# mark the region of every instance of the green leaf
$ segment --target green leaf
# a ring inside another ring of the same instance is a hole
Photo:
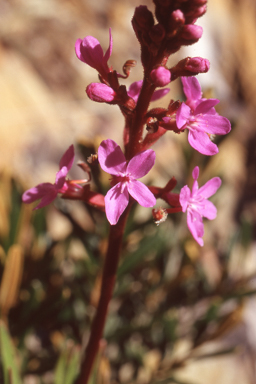
[[[74,381],[78,373],[79,369],[79,363],[80,355],[79,350],[75,347],[72,348],[68,347],[70,348],[65,348],[61,354],[56,366],[55,371],[55,378],[54,383],[57,384],[73,384]]]
[[[4,378],[4,384],[22,384],[22,383],[18,370],[16,363],[15,354],[15,350],[13,346],[11,338],[7,329],[4,323],[0,320],[0,354],[3,372]]]

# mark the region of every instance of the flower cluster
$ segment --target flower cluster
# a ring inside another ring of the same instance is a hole
[[[123,66],[123,74],[119,73],[109,65],[113,44],[111,29],[109,29],[109,45],[105,53],[97,39],[91,36],[76,40],[75,51],[79,60],[95,69],[99,75],[99,82],[89,84],[86,89],[87,96],[93,101],[118,105],[125,119],[124,140],[124,154],[118,144],[109,139],[103,141],[98,148],[98,161],[101,168],[112,176],[111,187],[105,197],[91,190],[87,180],[71,181],[66,178],[74,160],[74,150],[73,145],[68,149],[61,160],[54,184],[44,183],[28,190],[23,196],[23,202],[28,203],[41,199],[35,209],[43,207],[51,202],[60,194],[63,198],[80,199],[103,210],[105,205],[106,217],[111,225],[116,225],[126,208],[136,201],[143,207],[154,207],[157,199],[163,199],[170,207],[153,209],[153,216],[158,224],[166,219],[168,213],[179,212],[187,212],[187,223],[190,231],[197,242],[202,246],[203,242],[202,238],[204,231],[202,218],[205,217],[211,220],[216,217],[217,211],[214,205],[206,199],[215,193],[222,183],[216,176],[199,189],[198,184],[199,167],[195,167],[193,173],[194,183],[191,191],[187,185],[181,189],[180,194],[172,192],[177,183],[174,177],[163,188],[152,186],[148,187],[138,180],[147,174],[154,165],[156,156],[154,151],[149,148],[167,132],[172,131],[178,134],[188,129],[188,141],[192,148],[205,155],[211,156],[218,153],[218,147],[211,139],[213,135],[225,135],[231,131],[230,121],[216,112],[215,106],[219,103],[219,99],[204,99],[196,74],[208,72],[210,65],[209,60],[199,57],[188,57],[181,60],[171,68],[167,67],[168,56],[179,50],[181,46],[194,44],[202,37],[203,29],[194,23],[206,12],[206,0],[177,1],[164,0],[153,0],[155,7],[155,15],[145,6],[136,7],[132,21],[132,25],[141,47],[141,60],[144,71],[144,79],[132,83],[129,87],[119,83],[121,79],[127,79],[134,64],[135,60],[127,60]],[[180,77],[186,99],[184,102],[171,100],[167,108],[158,108],[148,109],[150,102],[159,100],[171,91],[167,86]],[[89,170],[84,166],[85,171],[90,174]]]

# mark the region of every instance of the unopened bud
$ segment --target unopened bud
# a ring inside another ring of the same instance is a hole
[[[139,27],[140,29],[145,30],[149,30],[154,24],[154,20],[152,12],[148,10],[147,6],[145,6],[141,5],[141,6],[136,7],[134,15],[132,21],[133,27],[135,22],[137,28]]]
[[[206,13],[207,9],[207,5],[206,4],[204,5],[197,7],[189,12],[186,13],[186,17],[188,21],[189,18],[193,19],[196,19],[202,16]]]
[[[162,87],[170,83],[171,79],[171,74],[169,70],[162,66],[159,66],[151,71],[150,76],[152,81],[154,85],[158,87]]]
[[[194,5],[196,5],[201,6],[206,4],[207,2],[207,0],[193,0]]]
[[[99,83],[92,83],[87,86],[86,91],[87,94],[90,99],[97,102],[105,102],[109,103],[115,101],[119,100],[118,99],[116,92],[110,87],[105,84]]]
[[[176,28],[177,27],[183,25],[185,22],[185,17],[183,13],[180,9],[178,9],[174,11],[171,14],[170,21],[173,25],[174,22]]]
[[[193,58],[187,58],[189,59],[186,63],[184,67],[184,69],[185,69],[193,73],[193,74],[204,73],[208,71],[210,67],[210,63],[209,60],[199,57],[195,57]]]
[[[194,76],[200,73],[204,73],[208,71],[210,67],[210,62],[206,59],[200,57],[196,57],[192,58],[188,57],[178,62],[178,64],[170,69],[172,80],[176,79],[177,77],[184,76]]]
[[[186,40],[196,41],[200,39],[203,33],[203,28],[200,26],[192,24],[187,24],[189,25],[184,25],[184,26],[180,35],[180,37]]]

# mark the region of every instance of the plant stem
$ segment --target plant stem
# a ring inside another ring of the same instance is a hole
[[[108,306],[113,293],[115,283],[118,264],[122,243],[125,225],[130,208],[128,206],[124,213],[121,216],[117,224],[110,227],[109,240],[108,247],[103,272],[100,297],[96,314],[92,324],[90,338],[85,352],[85,356],[82,361],[80,373],[76,381],[76,384],[87,384],[98,350],[100,340],[102,336],[107,315]]]

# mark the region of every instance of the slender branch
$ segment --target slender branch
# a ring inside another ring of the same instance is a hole
[[[90,338],[85,352],[85,356],[81,364],[81,368],[80,373],[76,381],[76,384],[87,384],[99,347],[99,343],[103,333],[109,303],[111,299],[116,279],[116,275],[123,237],[125,225],[130,208],[128,206],[116,225],[110,226],[109,241],[103,272],[100,297],[96,314],[92,324]]]

